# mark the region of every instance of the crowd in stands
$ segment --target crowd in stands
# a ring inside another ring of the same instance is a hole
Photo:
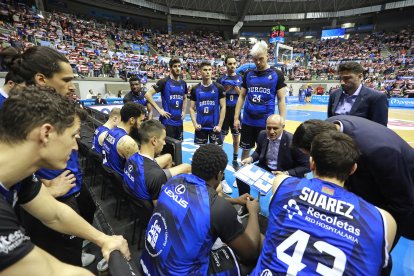
[[[125,28],[112,22],[98,23],[96,19],[83,19],[77,16],[55,12],[44,18],[35,11],[22,4],[11,3],[0,3],[0,37],[1,49],[10,45],[22,51],[34,45],[48,45],[67,55],[76,76],[83,77],[111,77],[127,79],[131,75],[144,75],[149,79],[160,79],[168,75],[168,57],[177,56],[183,59],[183,79],[201,79],[197,64],[203,60],[210,60],[213,65],[213,76],[219,77],[225,70],[222,60],[229,52],[235,56],[239,64],[250,62],[249,42],[240,40],[226,40],[220,32],[193,32],[168,35],[130,25]],[[323,40],[312,39],[288,42],[286,44],[294,48],[294,60],[283,65],[282,69],[288,80],[296,81],[319,80],[337,80],[337,64],[348,59],[360,61],[365,70],[365,76],[368,83],[378,89],[392,94],[404,96],[406,90],[412,90],[412,84],[407,77],[414,77],[414,31],[403,30],[392,34],[376,33],[368,35],[356,34],[346,40],[340,39]],[[273,62],[274,45],[269,46],[269,61]],[[151,45],[155,51],[150,55]]]
[[[76,75],[93,77],[104,76],[119,77],[122,71],[138,71],[141,65],[148,60],[149,51],[147,29],[124,29],[112,22],[108,22],[104,25],[99,23],[95,20],[82,19],[76,16],[56,12],[45,17],[24,5],[2,3],[0,7],[1,30],[0,39],[2,49],[10,45],[22,52],[29,47],[36,45],[51,46],[67,56]]]

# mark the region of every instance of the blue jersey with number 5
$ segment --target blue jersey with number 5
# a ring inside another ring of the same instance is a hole
[[[334,184],[317,179],[301,179],[292,177],[287,179],[281,184],[273,197],[269,207],[269,223],[262,252],[256,267],[251,275],[342,275],[378,275],[389,257],[386,248],[384,225],[382,217],[377,208],[354,194]]]

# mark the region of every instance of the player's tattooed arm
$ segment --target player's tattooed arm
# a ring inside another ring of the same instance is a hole
[[[117,145],[117,150],[119,154],[123,157],[127,159],[132,155],[135,153],[139,152],[138,144],[130,137],[128,136],[123,136],[119,141]]]

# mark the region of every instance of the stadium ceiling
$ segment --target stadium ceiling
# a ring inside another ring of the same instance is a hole
[[[236,22],[244,21],[281,20],[315,18],[330,18],[355,15],[367,13],[378,12],[389,9],[401,8],[410,6],[414,6],[414,0],[399,1],[369,0],[123,0],[123,2],[132,4],[173,15],[198,17],[225,20]]]

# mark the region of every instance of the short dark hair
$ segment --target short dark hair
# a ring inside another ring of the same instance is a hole
[[[3,106],[0,110],[0,141],[10,144],[14,144],[25,140],[31,130],[46,123],[52,124],[59,134],[63,133],[66,129],[74,124],[76,112],[76,103],[58,94],[55,89],[48,87],[40,87],[32,85],[25,87],[16,86],[10,93],[9,98],[5,101]]]
[[[88,117],[88,112],[84,109],[80,107],[80,106],[76,104],[76,116],[79,117],[80,121],[86,121]]]
[[[202,61],[200,64],[199,68],[201,69],[206,66],[212,67],[210,66],[212,66],[210,62],[206,61]]]
[[[19,76],[14,73],[15,72],[10,71],[6,74],[5,79],[5,83],[3,84],[7,84],[10,80],[11,81],[16,84],[19,84],[24,82],[24,80]]]
[[[353,165],[357,162],[360,155],[358,148],[352,138],[345,134],[340,132],[331,130],[332,131],[327,131],[317,135],[312,142],[310,153],[315,163],[318,176],[325,177],[332,177],[342,181],[346,180],[351,172]]]
[[[144,114],[145,116],[146,112],[145,107],[140,104],[133,102],[128,102],[126,103],[125,103],[120,112],[121,116],[121,121],[126,123],[131,118],[135,118],[139,117]]]
[[[55,73],[61,72],[60,62],[69,63],[68,59],[64,55],[49,47],[43,46],[35,46],[27,49],[23,54],[19,54],[16,52],[12,55],[13,51],[9,51],[11,54],[3,62],[8,69],[25,81],[26,85],[31,85],[36,84],[34,76],[38,73],[44,74],[47,78],[51,78]]]
[[[18,56],[19,56],[19,52],[15,48],[11,47],[7,47],[0,52],[0,57],[1,65],[7,69],[8,70],[10,70],[10,68],[13,63],[14,59]]]
[[[338,74],[339,72],[348,71],[354,73],[359,74],[364,72],[364,70],[360,63],[352,61],[348,62],[346,62],[339,64],[338,69]]]
[[[163,130],[165,130],[165,127],[160,121],[153,119],[146,121],[142,123],[139,130],[138,129],[139,135],[139,143],[141,144],[145,144],[149,142],[151,138],[152,137],[157,136],[155,137],[160,137],[162,133]]]
[[[226,154],[221,147],[214,144],[205,144],[207,145],[200,146],[195,152],[193,156],[192,163],[192,174],[206,181],[208,181],[217,176],[217,175],[221,170],[223,173],[227,165],[228,159]]]
[[[232,58],[236,60],[236,59],[233,55],[229,55],[225,57],[224,63],[227,64],[228,59],[232,59]]]
[[[299,125],[293,135],[292,142],[292,146],[301,149],[305,150],[309,152],[311,147],[311,143],[315,136],[326,131],[332,130],[336,130],[335,124],[328,122],[320,120],[313,119],[304,122]]]
[[[181,65],[181,60],[179,58],[175,57],[173,58],[171,58],[169,62],[169,67],[172,68],[174,64],[180,63]]]
[[[137,76],[133,75],[135,76],[131,76],[129,79],[129,81],[130,83],[136,81],[140,82],[140,80]]]

